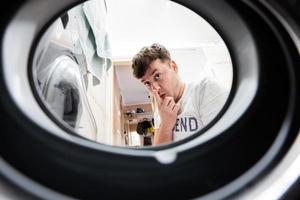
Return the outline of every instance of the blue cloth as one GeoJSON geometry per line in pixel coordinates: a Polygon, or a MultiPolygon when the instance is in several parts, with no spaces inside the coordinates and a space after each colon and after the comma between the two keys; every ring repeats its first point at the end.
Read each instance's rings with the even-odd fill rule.
{"type": "Polygon", "coordinates": [[[112,64],[112,59],[109,37],[108,33],[106,29],[106,11],[105,2],[103,1],[90,1],[86,2],[82,5],[75,8],[74,10],[78,27],[80,44],[81,46],[87,62],[87,70],[95,76],[100,82],[102,78],[110,68],[112,64]]]}

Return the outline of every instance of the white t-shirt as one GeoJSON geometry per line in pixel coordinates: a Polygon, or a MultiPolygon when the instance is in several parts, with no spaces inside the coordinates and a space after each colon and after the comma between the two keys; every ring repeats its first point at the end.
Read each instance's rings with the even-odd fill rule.
{"type": "MultiPolygon", "coordinates": [[[[220,111],[224,105],[229,94],[228,90],[223,87],[216,81],[208,78],[205,78],[199,82],[186,83],[184,93],[179,101],[180,105],[180,109],[179,114],[177,117],[176,123],[173,129],[173,141],[177,141],[185,138],[197,132],[213,120],[213,119],[220,111]]],[[[155,129],[159,128],[160,124],[160,117],[157,108],[154,114],[154,123],[155,129]]]]}

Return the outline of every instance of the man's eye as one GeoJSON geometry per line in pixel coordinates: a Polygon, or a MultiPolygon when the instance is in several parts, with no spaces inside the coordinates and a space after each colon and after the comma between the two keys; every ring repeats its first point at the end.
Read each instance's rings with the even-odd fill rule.
{"type": "Polygon", "coordinates": [[[148,82],[143,83],[145,84],[145,86],[149,87],[150,85],[150,83],[148,82]]]}
{"type": "Polygon", "coordinates": [[[160,80],[161,79],[161,75],[160,74],[156,74],[155,76],[155,80],[160,80]]]}

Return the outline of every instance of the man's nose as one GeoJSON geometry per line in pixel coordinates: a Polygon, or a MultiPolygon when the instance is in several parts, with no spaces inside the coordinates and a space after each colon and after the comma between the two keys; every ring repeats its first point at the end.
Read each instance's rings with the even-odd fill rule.
{"type": "Polygon", "coordinates": [[[160,89],[160,87],[158,83],[154,82],[150,85],[152,86],[152,90],[154,90],[159,91],[160,89]]]}

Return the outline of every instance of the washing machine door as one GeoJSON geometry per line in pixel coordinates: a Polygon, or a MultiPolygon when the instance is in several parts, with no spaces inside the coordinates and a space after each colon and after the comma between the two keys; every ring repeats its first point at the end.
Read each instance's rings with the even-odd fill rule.
{"type": "MultiPolygon", "coordinates": [[[[58,126],[55,120],[61,119],[70,127],[76,128],[80,117],[84,112],[85,88],[76,61],[66,54],[57,57],[46,65],[47,71],[38,85],[42,88],[42,95],[48,105],[53,107],[55,119],[48,116],[39,105],[32,92],[28,69],[36,42],[49,22],[64,13],[68,9],[82,1],[71,0],[36,1],[32,0],[9,5],[1,24],[2,35],[0,85],[1,85],[0,106],[2,129],[0,136],[0,164],[1,184],[5,185],[4,198],[71,199],[232,199],[263,199],[298,198],[300,172],[299,168],[300,146],[299,134],[300,108],[299,101],[300,97],[299,42],[300,32],[299,3],[295,1],[255,0],[231,1],[209,0],[190,1],[186,0],[177,0],[176,2],[194,11],[208,20],[222,36],[228,46],[233,59],[235,77],[232,91],[224,110],[206,130],[217,130],[215,124],[219,124],[217,131],[218,136],[200,144],[197,134],[189,139],[168,145],[140,150],[120,148],[95,143],[72,135],[66,130],[58,126]],[[46,128],[49,123],[52,128],[46,128]],[[27,34],[20,34],[21,30],[27,34]]],[[[95,128],[92,124],[90,130],[95,128]]]]}

